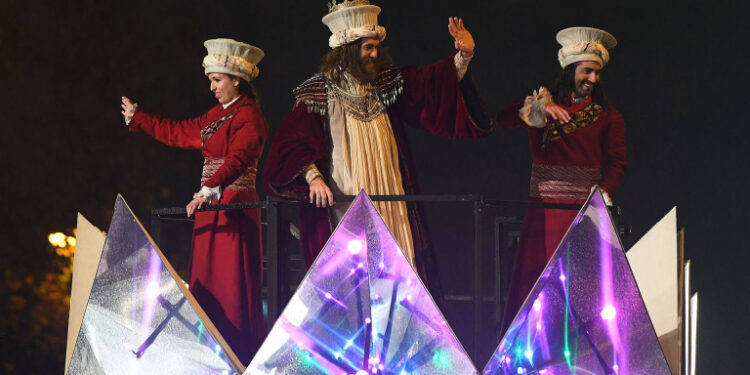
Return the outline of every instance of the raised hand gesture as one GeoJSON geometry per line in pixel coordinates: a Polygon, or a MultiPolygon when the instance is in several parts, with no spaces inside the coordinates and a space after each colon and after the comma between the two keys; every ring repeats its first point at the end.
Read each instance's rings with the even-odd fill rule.
{"type": "Polygon", "coordinates": [[[137,108],[137,104],[135,104],[128,98],[122,95],[121,100],[121,106],[122,110],[121,113],[125,119],[125,123],[128,124],[132,118],[137,108]]]}
{"type": "Polygon", "coordinates": [[[467,58],[473,55],[475,47],[475,43],[471,34],[464,26],[462,19],[457,17],[450,17],[449,20],[448,27],[450,35],[454,38],[454,45],[456,49],[460,51],[463,57],[467,58]]]}

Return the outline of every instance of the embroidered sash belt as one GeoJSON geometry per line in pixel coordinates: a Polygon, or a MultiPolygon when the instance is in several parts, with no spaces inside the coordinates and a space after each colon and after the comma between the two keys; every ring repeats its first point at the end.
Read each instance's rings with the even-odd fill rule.
{"type": "Polygon", "coordinates": [[[588,196],[592,187],[601,180],[601,172],[599,168],[586,166],[562,166],[541,164],[533,163],[532,168],[530,187],[530,197],[535,198],[565,199],[576,200],[585,200],[588,196]]]}
{"type": "Polygon", "coordinates": [[[592,103],[585,108],[576,112],[571,115],[571,120],[566,124],[553,123],[546,127],[543,136],[542,148],[544,148],[549,142],[557,140],[580,129],[584,128],[592,124],[597,120],[604,110],[602,106],[596,103],[592,103]]]}
{"type": "MultiPolygon", "coordinates": [[[[246,191],[255,191],[255,184],[257,172],[257,166],[250,166],[234,181],[223,190],[246,191]]],[[[225,159],[222,157],[205,157],[201,181],[201,186],[210,178],[214,175],[223,164],[225,159]]]]}

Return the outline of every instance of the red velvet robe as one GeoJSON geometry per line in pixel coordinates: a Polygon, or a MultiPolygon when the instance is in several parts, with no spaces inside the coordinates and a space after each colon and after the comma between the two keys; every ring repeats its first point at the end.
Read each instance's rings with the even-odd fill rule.
{"type": "MultiPolygon", "coordinates": [[[[498,111],[496,119],[499,126],[508,129],[522,127],[528,129],[530,149],[534,163],[538,165],[567,166],[579,166],[601,168],[602,175],[598,185],[611,196],[615,191],[624,173],[626,165],[625,129],[622,115],[611,106],[604,110],[595,121],[587,126],[556,140],[549,141],[546,146],[542,148],[544,129],[529,127],[520,119],[518,110],[524,105],[524,99],[503,107],[498,111]]],[[[522,227],[518,252],[516,256],[509,288],[508,304],[505,309],[503,329],[508,326],[556,249],[576,215],[577,210],[549,209],[528,209],[522,227]]],[[[563,108],[571,114],[581,110],[591,104],[590,97],[581,102],[563,104],[563,108]]],[[[532,196],[530,199],[550,203],[563,203],[584,204],[585,198],[576,200],[541,198],[532,196]]]]}
{"type": "MultiPolygon", "coordinates": [[[[492,123],[485,111],[471,77],[467,74],[459,84],[453,55],[432,65],[424,67],[408,67],[399,69],[404,89],[387,109],[399,152],[399,163],[405,194],[410,195],[419,193],[418,183],[405,128],[407,124],[431,134],[452,138],[485,136],[491,132],[492,123]]],[[[330,131],[326,116],[315,111],[298,96],[292,111],[283,119],[273,140],[264,169],[263,179],[268,193],[287,198],[299,199],[307,203],[309,186],[300,172],[310,164],[314,162],[330,186],[330,131]]],[[[407,207],[415,251],[415,260],[419,275],[430,288],[433,295],[440,303],[442,292],[429,235],[423,219],[424,214],[421,205],[409,203],[407,207]]],[[[300,208],[299,226],[306,265],[310,266],[332,233],[334,223],[331,209],[315,207],[304,202],[300,208]]],[[[398,70],[391,70],[374,81],[383,83],[384,90],[398,86],[399,82],[384,79],[382,76],[394,77],[398,70]]],[[[316,96],[325,111],[326,95],[323,91],[316,96]]]]}
{"type": "MultiPolygon", "coordinates": [[[[265,331],[262,309],[262,262],[261,217],[260,209],[199,212],[195,214],[193,249],[190,279],[190,290],[241,361],[247,365],[263,340],[265,331]]],[[[162,118],[137,110],[130,124],[130,131],[142,130],[167,145],[188,149],[200,149],[204,157],[225,157],[224,164],[203,184],[208,187],[222,186],[222,200],[210,202],[216,204],[259,201],[256,191],[223,190],[250,167],[256,167],[268,132],[268,125],[259,108],[252,99],[242,96],[225,109],[219,104],[200,117],[178,121],[162,118]],[[201,129],[238,108],[237,112],[201,146],[201,129]]]]}

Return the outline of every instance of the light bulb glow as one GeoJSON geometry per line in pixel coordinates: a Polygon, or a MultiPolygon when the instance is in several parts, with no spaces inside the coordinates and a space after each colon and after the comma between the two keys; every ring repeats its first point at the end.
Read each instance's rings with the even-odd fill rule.
{"type": "Polygon", "coordinates": [[[534,302],[533,306],[535,310],[535,311],[539,312],[541,309],[541,301],[538,299],[537,298],[534,302]]]}
{"type": "Polygon", "coordinates": [[[156,282],[153,281],[148,283],[146,289],[146,293],[149,299],[156,299],[160,293],[159,286],[156,282]]]}
{"type": "Polygon", "coordinates": [[[615,318],[616,314],[616,310],[614,306],[610,305],[606,305],[602,310],[600,314],[603,320],[611,320],[615,318]]]}
{"type": "Polygon", "coordinates": [[[63,233],[59,232],[49,234],[48,238],[49,242],[54,246],[59,247],[66,247],[66,237],[63,233]]]}
{"type": "Polygon", "coordinates": [[[347,246],[348,250],[353,254],[359,254],[363,247],[362,242],[356,239],[349,241],[348,245],[347,246]]]}
{"type": "Polygon", "coordinates": [[[526,358],[530,360],[531,360],[533,356],[533,352],[529,349],[527,349],[525,353],[526,358]]]}

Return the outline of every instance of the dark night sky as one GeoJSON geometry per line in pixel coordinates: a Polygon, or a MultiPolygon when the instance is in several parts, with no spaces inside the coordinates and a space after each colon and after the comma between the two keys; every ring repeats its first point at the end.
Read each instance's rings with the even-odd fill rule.
{"type": "MultiPolygon", "coordinates": [[[[74,227],[77,210],[105,229],[116,193],[122,193],[144,220],[150,208],[183,205],[197,188],[201,159],[199,153],[170,149],[141,134],[128,134],[119,116],[119,95],[128,95],[147,111],[177,118],[196,116],[215,104],[200,64],[205,52],[201,42],[213,37],[229,37],[255,44],[266,51],[256,85],[263,95],[263,110],[273,130],[292,103],[291,89],[314,72],[321,56],[327,51],[328,32],[319,19],[326,13],[325,1],[257,2],[139,1],[115,2],[89,0],[73,2],[0,2],[0,119],[7,143],[0,151],[4,165],[0,186],[3,256],[22,267],[35,268],[34,259],[45,252],[46,233],[74,227]]],[[[748,8],[733,7],[676,8],[649,2],[624,6],[591,1],[383,1],[375,2],[384,9],[379,22],[389,31],[385,41],[398,64],[427,64],[454,52],[446,26],[449,15],[462,16],[478,42],[471,68],[492,111],[551,81],[557,71],[555,32],[562,28],[577,25],[601,26],[620,40],[602,76],[610,99],[626,119],[629,171],[614,198],[635,230],[626,242],[632,243],[673,206],[678,206],[679,225],[687,229],[687,252],[695,263],[695,289],[701,292],[700,373],[725,373],[737,368],[746,348],[739,340],[748,334],[747,272],[750,250],[743,237],[750,221],[749,202],[747,116],[748,8]]],[[[424,193],[476,193],[506,199],[526,199],[530,161],[525,131],[498,131],[482,140],[444,140],[412,131],[410,136],[424,193]]]]}

